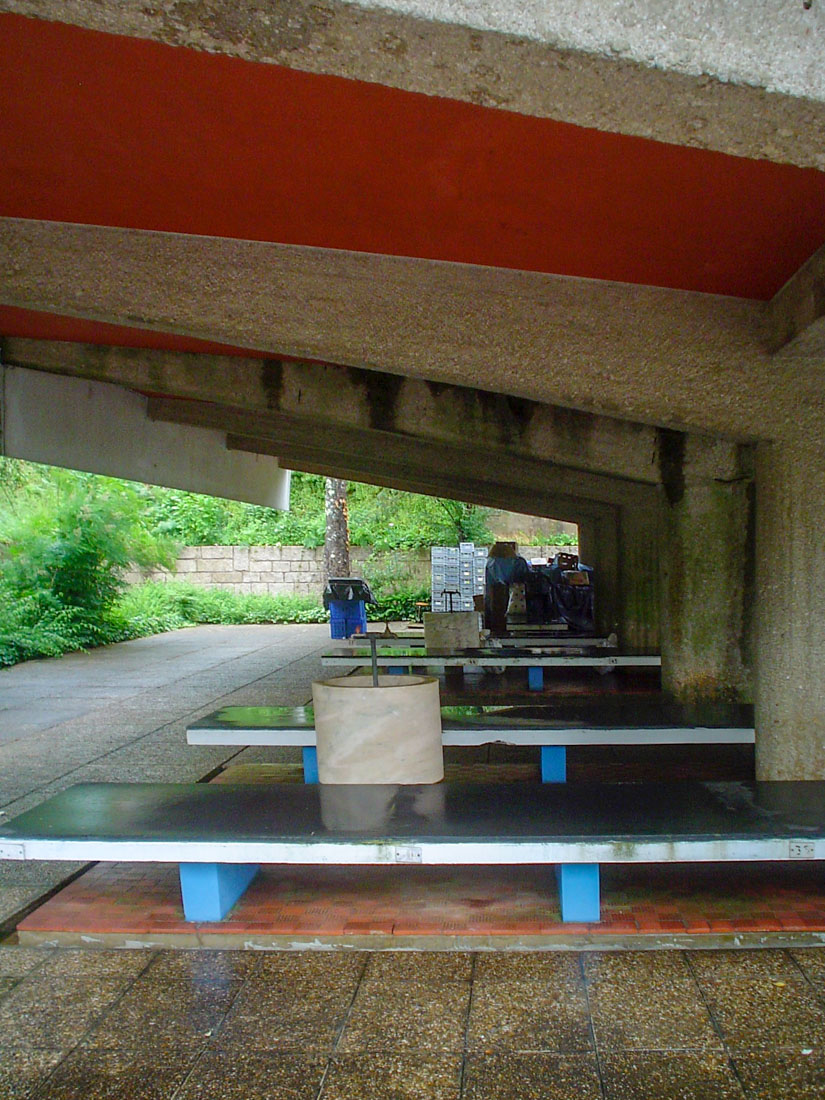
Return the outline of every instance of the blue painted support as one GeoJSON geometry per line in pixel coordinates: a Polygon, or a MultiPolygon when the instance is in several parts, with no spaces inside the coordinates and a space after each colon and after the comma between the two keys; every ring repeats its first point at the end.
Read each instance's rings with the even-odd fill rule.
{"type": "Polygon", "coordinates": [[[221,920],[237,902],[259,870],[258,864],[182,863],[179,867],[181,890],[185,920],[189,921],[208,922],[221,920]]]}
{"type": "Polygon", "coordinates": [[[318,770],[317,753],[316,747],[312,746],[304,746],[302,751],[304,778],[305,783],[314,784],[319,782],[318,770]]]}
{"type": "Polygon", "coordinates": [[[408,672],[408,668],[405,666],[389,666],[387,669],[387,673],[391,675],[403,675],[408,672]]]}
{"type": "Polygon", "coordinates": [[[557,873],[562,922],[581,922],[592,923],[600,921],[600,897],[599,864],[562,864],[557,867],[557,873]]]}
{"type": "Polygon", "coordinates": [[[541,746],[541,779],[543,783],[566,783],[566,746],[550,746],[541,746]]]}
{"type": "Polygon", "coordinates": [[[528,689],[532,691],[543,691],[543,667],[539,666],[528,666],[528,689]]]}

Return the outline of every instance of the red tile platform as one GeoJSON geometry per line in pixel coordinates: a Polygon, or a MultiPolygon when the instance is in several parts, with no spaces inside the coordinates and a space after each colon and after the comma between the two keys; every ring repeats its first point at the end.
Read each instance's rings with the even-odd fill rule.
{"type": "Polygon", "coordinates": [[[22,934],[149,938],[221,936],[306,938],[375,935],[398,937],[588,937],[751,934],[756,933],[825,933],[825,882],[816,866],[760,865],[683,865],[679,867],[603,867],[603,920],[597,924],[561,923],[553,873],[548,867],[443,868],[421,867],[306,868],[266,866],[225,921],[197,926],[184,922],[175,865],[98,864],[24,919],[17,930],[22,934]]]}
{"type": "MultiPolygon", "coordinates": [[[[80,942],[145,940],[196,945],[213,942],[238,945],[335,940],[341,937],[371,937],[376,946],[446,944],[451,939],[510,947],[514,939],[532,945],[648,938],[652,944],[693,937],[697,945],[725,940],[760,942],[762,937],[804,937],[825,942],[825,881],[820,864],[699,864],[660,866],[603,866],[602,871],[602,922],[591,924],[561,923],[553,868],[545,867],[264,867],[225,921],[195,926],[183,919],[176,865],[98,863],[22,920],[17,929],[22,943],[57,937],[80,942]]],[[[614,778],[632,763],[638,779],[663,770],[664,759],[647,753],[619,761],[609,752],[571,761],[584,778],[614,778]]],[[[528,780],[539,778],[535,764],[447,764],[447,778],[528,780]]],[[[212,782],[301,782],[300,766],[255,764],[229,767],[212,782]]],[[[667,771],[694,778],[708,767],[707,757],[667,752],[667,771]]],[[[750,758],[717,746],[711,769],[734,777],[749,766],[750,758]]]]}

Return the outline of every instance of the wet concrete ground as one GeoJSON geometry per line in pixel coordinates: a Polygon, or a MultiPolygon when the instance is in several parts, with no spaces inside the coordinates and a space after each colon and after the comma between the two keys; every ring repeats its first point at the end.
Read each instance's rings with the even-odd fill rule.
{"type": "MultiPolygon", "coordinates": [[[[825,1097],[825,949],[495,953],[167,951],[18,947],[11,939],[0,945],[0,1098],[116,1098],[174,1100],[201,1098],[435,1098],[633,1100],[825,1097]]],[[[0,808],[10,817],[73,782],[91,779],[196,780],[227,761],[276,760],[278,752],[187,747],[183,729],[194,718],[229,703],[304,702],[327,640],[326,627],[205,627],[0,673],[0,808]]],[[[70,865],[0,863],[0,917],[8,922],[73,869],[70,865]]]]}
{"type": "Polygon", "coordinates": [[[6,949],[0,952],[0,1096],[148,1100],[283,1098],[337,1100],[420,1098],[483,1100],[526,1098],[614,1100],[773,1098],[811,1100],[825,1096],[825,959],[819,949],[790,951],[563,953],[176,952],[6,949]]]}

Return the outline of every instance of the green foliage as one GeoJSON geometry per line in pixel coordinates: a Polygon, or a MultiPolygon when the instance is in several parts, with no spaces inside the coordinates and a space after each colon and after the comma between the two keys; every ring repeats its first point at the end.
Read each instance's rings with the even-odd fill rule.
{"type": "Polygon", "coordinates": [[[265,507],[170,489],[151,488],[150,518],[157,530],[184,545],[301,545],[311,547],[323,545],[325,530],[323,491],[324,478],[315,475],[292,473],[290,511],[282,512],[265,507]]]}
{"type": "Polygon", "coordinates": [[[127,622],[135,637],[197,624],[313,623],[327,621],[328,614],[315,596],[278,596],[263,594],[238,595],[224,590],[204,588],[184,582],[150,583],[128,589],[118,601],[116,612],[127,622]]]}
{"type": "MultiPolygon", "coordinates": [[[[320,475],[292,473],[290,511],[278,512],[268,508],[165,489],[153,489],[149,506],[149,515],[157,530],[184,545],[296,545],[315,547],[323,545],[325,534],[324,497],[324,478],[320,475]]],[[[348,483],[350,545],[373,547],[377,549],[413,548],[439,544],[455,545],[460,541],[490,542],[493,538],[485,523],[490,511],[473,505],[363,484],[348,483]]]]}
{"type": "Polygon", "coordinates": [[[424,588],[399,590],[383,595],[379,600],[378,605],[366,604],[367,620],[388,622],[397,621],[413,621],[416,617],[416,601],[427,601],[429,607],[430,592],[428,588],[424,588]]]}
{"type": "Polygon", "coordinates": [[[386,488],[351,483],[349,489],[350,540],[352,545],[367,545],[379,550],[396,549],[411,549],[433,545],[456,545],[461,541],[473,541],[482,544],[489,543],[493,537],[487,526],[490,510],[474,505],[386,488]]]}
{"type": "MultiPolygon", "coordinates": [[[[329,618],[317,598],[257,595],[243,596],[182,583],[150,584],[124,591],[123,572],[131,563],[146,568],[174,563],[174,543],[193,545],[324,545],[324,477],[294,472],[289,512],[0,458],[0,665],[201,623],[324,622],[329,618]]],[[[350,541],[386,552],[469,541],[488,545],[494,538],[487,525],[489,510],[472,505],[367,485],[349,483],[350,541]]],[[[370,620],[412,620],[416,603],[430,595],[401,556],[390,554],[389,560],[368,559],[363,570],[380,604],[367,606],[370,620]]],[[[560,535],[533,541],[569,545],[576,539],[560,535]]]]}
{"type": "Polygon", "coordinates": [[[560,532],[547,534],[535,534],[523,539],[518,540],[521,545],[544,546],[544,545],[561,547],[568,546],[577,546],[578,540],[576,536],[560,532]]]}
{"type": "Polygon", "coordinates": [[[102,644],[128,637],[127,625],[112,612],[124,585],[123,573],[132,561],[147,567],[172,563],[171,545],[156,537],[146,524],[142,488],[111,479],[5,462],[0,465],[0,483],[4,488],[0,510],[0,662],[4,664],[102,644]]]}
{"type": "Polygon", "coordinates": [[[0,666],[12,665],[29,659],[56,656],[66,652],[122,640],[126,636],[117,622],[99,622],[82,609],[60,605],[57,600],[42,592],[22,597],[0,582],[0,666]]]}

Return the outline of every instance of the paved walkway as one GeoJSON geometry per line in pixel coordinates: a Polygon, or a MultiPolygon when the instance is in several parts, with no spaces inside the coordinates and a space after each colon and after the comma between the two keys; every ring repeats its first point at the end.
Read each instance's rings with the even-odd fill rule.
{"type": "MultiPolygon", "coordinates": [[[[825,949],[722,951],[446,953],[295,952],[49,949],[2,945],[0,949],[0,1099],[257,1100],[405,1100],[530,1100],[791,1100],[825,1098],[825,949]]],[[[186,747],[185,724],[225,703],[305,702],[328,636],[324,626],[291,627],[204,627],[0,672],[0,808],[11,816],[80,779],[192,780],[204,776],[232,757],[231,750],[186,747]]],[[[0,864],[0,906],[7,917],[51,888],[72,866],[0,864]]]]}
{"type": "MultiPolygon", "coordinates": [[[[321,674],[319,654],[329,641],[328,626],[317,624],[289,626],[200,626],[51,660],[28,662],[0,672],[0,813],[13,817],[72,784],[85,781],[195,781],[239,753],[234,749],[186,746],[185,728],[192,720],[228,703],[255,705],[277,700],[289,705],[305,704],[311,695],[311,680],[321,674]]],[[[81,865],[46,863],[24,864],[0,861],[0,926],[81,865]]],[[[283,759],[301,759],[294,751],[284,750],[283,759]]],[[[279,759],[278,751],[269,749],[265,759],[279,759]]],[[[255,756],[248,751],[242,759],[251,761],[255,756]]]]}

